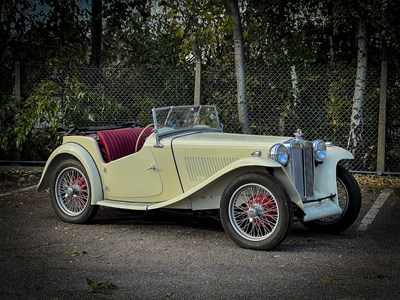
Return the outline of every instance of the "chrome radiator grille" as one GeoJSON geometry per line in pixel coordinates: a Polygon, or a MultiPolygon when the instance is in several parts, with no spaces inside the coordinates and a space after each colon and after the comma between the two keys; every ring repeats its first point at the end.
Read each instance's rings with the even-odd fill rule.
{"type": "Polygon", "coordinates": [[[313,149],[312,145],[306,144],[301,146],[291,146],[291,158],[290,163],[292,178],[295,185],[299,193],[302,198],[313,197],[314,195],[314,166],[313,149]]]}

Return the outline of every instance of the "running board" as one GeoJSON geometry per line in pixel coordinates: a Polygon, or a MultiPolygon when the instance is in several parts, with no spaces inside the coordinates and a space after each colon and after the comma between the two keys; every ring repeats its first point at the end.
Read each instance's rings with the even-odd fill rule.
{"type": "Polygon", "coordinates": [[[157,204],[159,202],[152,202],[148,203],[144,202],[129,202],[125,201],[107,200],[101,200],[96,203],[96,205],[122,209],[136,210],[147,211],[151,205],[157,204]]]}

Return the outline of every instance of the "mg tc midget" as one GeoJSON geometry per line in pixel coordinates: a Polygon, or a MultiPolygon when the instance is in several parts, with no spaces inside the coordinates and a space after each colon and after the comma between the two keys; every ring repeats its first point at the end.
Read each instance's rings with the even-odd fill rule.
{"type": "Polygon", "coordinates": [[[55,150],[49,158],[38,186],[38,191],[49,190],[52,205],[59,218],[65,222],[78,223],[89,222],[100,206],[133,210],[176,209],[198,211],[204,210],[217,212],[226,233],[240,247],[259,250],[269,250],[280,244],[288,234],[294,221],[300,221],[309,229],[327,232],[339,232],[348,228],[357,218],[361,204],[360,190],[352,174],[338,163],[342,160],[353,159],[353,155],[346,150],[321,140],[307,141],[300,130],[291,137],[249,135],[224,133],[220,124],[216,107],[209,105],[196,106],[172,106],[152,109],[153,122],[145,127],[135,126],[118,128],[75,130],[64,136],[62,145],[55,150]]]}

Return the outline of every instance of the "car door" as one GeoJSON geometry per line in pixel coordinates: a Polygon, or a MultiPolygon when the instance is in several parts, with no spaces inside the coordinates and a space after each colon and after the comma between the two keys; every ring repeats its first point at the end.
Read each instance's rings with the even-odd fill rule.
{"type": "Polygon", "coordinates": [[[113,200],[129,201],[152,202],[157,201],[157,199],[153,197],[159,195],[163,192],[163,187],[154,157],[147,147],[144,147],[141,151],[111,162],[104,165],[103,176],[104,194],[106,199],[113,200]]]}

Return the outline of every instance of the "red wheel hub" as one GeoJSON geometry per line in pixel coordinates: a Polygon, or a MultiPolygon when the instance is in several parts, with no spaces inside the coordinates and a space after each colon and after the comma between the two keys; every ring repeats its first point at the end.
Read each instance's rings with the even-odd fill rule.
{"type": "Polygon", "coordinates": [[[247,203],[247,210],[250,218],[251,218],[254,225],[259,227],[263,226],[263,221],[272,221],[276,217],[277,213],[276,206],[274,202],[267,196],[263,194],[257,194],[259,195],[252,196],[247,203]]]}
{"type": "Polygon", "coordinates": [[[86,181],[84,177],[81,176],[73,180],[71,184],[74,191],[75,199],[76,202],[85,202],[85,200],[87,197],[87,186],[86,181]]]}

